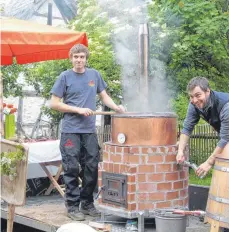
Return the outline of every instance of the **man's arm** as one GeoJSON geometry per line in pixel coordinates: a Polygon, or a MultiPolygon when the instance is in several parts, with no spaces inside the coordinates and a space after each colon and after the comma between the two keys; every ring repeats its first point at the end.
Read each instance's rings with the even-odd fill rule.
{"type": "Polygon", "coordinates": [[[61,98],[60,98],[53,94],[51,98],[50,105],[51,108],[60,112],[67,113],[75,113],[80,114],[86,116],[92,115],[93,113],[93,111],[91,109],[87,108],[82,108],[68,105],[62,102],[61,103],[61,98]]]}
{"type": "Polygon", "coordinates": [[[125,110],[123,106],[121,105],[117,106],[119,105],[115,104],[115,103],[107,93],[106,90],[103,90],[103,91],[99,93],[101,99],[104,104],[111,109],[113,109],[115,111],[119,113],[121,113],[125,112],[125,110]]]}
{"type": "Polygon", "coordinates": [[[176,157],[177,163],[183,163],[185,159],[184,152],[184,151],[189,139],[189,136],[185,134],[181,134],[179,142],[178,152],[176,157]]]}
{"type": "Polygon", "coordinates": [[[190,136],[194,128],[194,127],[198,122],[200,118],[193,105],[191,104],[189,104],[186,117],[184,121],[183,128],[181,132],[181,134],[178,147],[178,153],[176,158],[177,162],[177,163],[181,163],[185,160],[184,151],[187,144],[190,136]]]}
{"type": "Polygon", "coordinates": [[[221,126],[220,131],[220,139],[216,147],[210,157],[202,164],[201,164],[197,170],[197,175],[206,175],[212,166],[214,165],[216,157],[220,157],[221,154],[225,146],[229,141],[229,103],[227,103],[223,108],[220,113],[221,126]]]}

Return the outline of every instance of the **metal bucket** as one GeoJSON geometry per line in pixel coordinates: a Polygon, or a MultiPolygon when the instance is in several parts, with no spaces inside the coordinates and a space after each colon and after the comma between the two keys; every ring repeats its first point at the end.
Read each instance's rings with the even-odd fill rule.
{"type": "Polygon", "coordinates": [[[160,210],[156,210],[155,213],[156,231],[157,232],[184,232],[186,231],[187,217],[186,215],[174,214],[173,213],[174,210],[170,209],[171,210],[166,209],[162,209],[160,210]]]}

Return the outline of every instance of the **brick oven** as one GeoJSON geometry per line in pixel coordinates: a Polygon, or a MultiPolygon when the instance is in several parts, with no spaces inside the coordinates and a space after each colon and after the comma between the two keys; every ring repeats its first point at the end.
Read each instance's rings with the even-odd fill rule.
{"type": "Polygon", "coordinates": [[[175,113],[139,114],[135,114],[113,115],[112,122],[111,141],[104,144],[103,153],[103,160],[99,165],[99,187],[101,191],[98,202],[99,209],[104,212],[127,218],[135,218],[141,216],[152,216],[155,209],[168,208],[188,208],[188,168],[184,167],[181,170],[176,163],[177,145],[177,119],[175,113]]]}

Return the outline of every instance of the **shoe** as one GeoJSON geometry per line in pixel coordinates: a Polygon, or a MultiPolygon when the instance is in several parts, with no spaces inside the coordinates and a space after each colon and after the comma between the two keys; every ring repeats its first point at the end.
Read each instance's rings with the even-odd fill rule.
{"type": "Polygon", "coordinates": [[[85,220],[85,217],[83,213],[79,211],[79,208],[78,208],[73,211],[68,212],[67,215],[68,217],[75,221],[81,221],[85,220]]]}
{"type": "Polygon", "coordinates": [[[81,202],[80,211],[81,212],[86,215],[91,215],[89,216],[96,217],[101,216],[101,214],[95,207],[93,203],[94,202],[81,202]]]}

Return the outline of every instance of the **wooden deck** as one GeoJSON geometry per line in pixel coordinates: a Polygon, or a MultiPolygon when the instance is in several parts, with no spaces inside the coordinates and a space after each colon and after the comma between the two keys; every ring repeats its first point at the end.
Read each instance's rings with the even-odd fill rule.
{"type": "MultiPolygon", "coordinates": [[[[31,197],[26,199],[26,204],[23,206],[16,207],[15,213],[14,222],[37,229],[44,231],[50,232],[54,232],[62,225],[73,221],[67,217],[63,198],[60,196],[54,195],[56,196],[43,196],[31,197]]],[[[7,205],[3,204],[1,208],[1,217],[7,220],[7,205]]],[[[85,221],[81,222],[87,224],[91,221],[96,220],[88,215],[85,221]]]]}
{"type": "MultiPolygon", "coordinates": [[[[26,198],[26,203],[24,206],[16,207],[15,213],[14,222],[19,224],[43,231],[50,232],[55,232],[62,225],[67,223],[74,222],[69,218],[67,216],[63,198],[59,195],[54,195],[52,196],[39,196],[26,198]]],[[[126,218],[122,218],[111,215],[107,215],[105,221],[110,224],[112,224],[112,232],[125,232],[126,218]]],[[[197,218],[191,218],[190,216],[189,224],[185,232],[209,232],[209,225],[206,225],[197,218]]],[[[154,220],[149,218],[145,220],[145,232],[156,232],[154,220]]],[[[7,219],[7,205],[2,203],[1,208],[1,218],[7,219]]],[[[98,221],[102,219],[98,218],[95,218],[87,216],[85,221],[79,222],[87,224],[91,221],[98,221]]]]}

